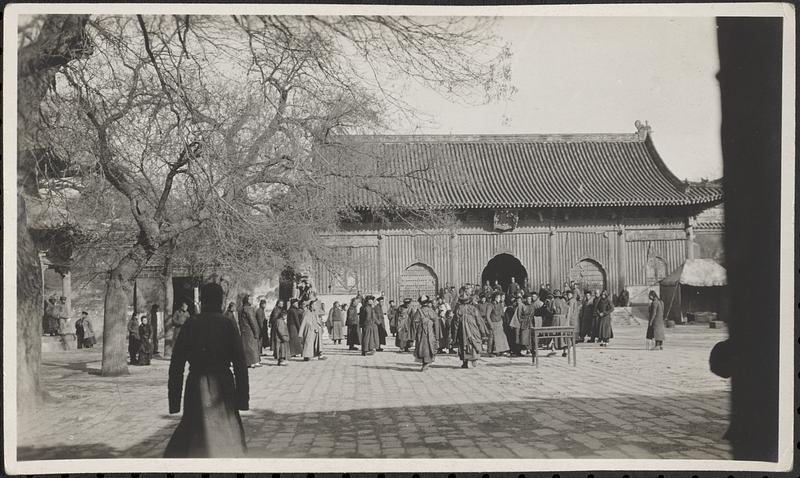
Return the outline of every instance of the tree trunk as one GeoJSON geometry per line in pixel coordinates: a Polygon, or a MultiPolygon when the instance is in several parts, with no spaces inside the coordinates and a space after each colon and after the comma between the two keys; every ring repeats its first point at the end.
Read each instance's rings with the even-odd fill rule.
{"type": "Polygon", "coordinates": [[[127,256],[125,256],[111,273],[107,282],[104,306],[104,317],[103,346],[101,376],[116,376],[128,374],[126,340],[127,336],[128,308],[131,303],[131,294],[136,276],[152,254],[147,254],[141,245],[136,244],[127,256]]]}
{"type": "Polygon", "coordinates": [[[175,242],[171,241],[168,246],[169,248],[165,258],[164,266],[161,275],[161,279],[164,292],[164,302],[163,306],[164,320],[164,335],[165,339],[164,346],[164,358],[171,357],[172,348],[174,344],[173,337],[173,325],[171,320],[173,305],[173,296],[174,294],[172,281],[173,277],[172,256],[175,246],[175,242]]]}
{"type": "Polygon", "coordinates": [[[39,376],[42,343],[43,287],[41,280],[41,267],[38,253],[27,225],[27,216],[25,203],[23,197],[18,197],[17,238],[17,311],[16,315],[17,343],[17,413],[21,424],[34,413],[41,399],[39,376]]]}

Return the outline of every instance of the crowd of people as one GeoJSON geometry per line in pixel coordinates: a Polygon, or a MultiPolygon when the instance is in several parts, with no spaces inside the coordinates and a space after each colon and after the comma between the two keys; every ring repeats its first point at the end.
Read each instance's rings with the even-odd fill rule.
{"type": "MultiPolygon", "coordinates": [[[[385,349],[390,333],[399,352],[411,352],[423,371],[427,371],[439,353],[457,353],[464,369],[475,367],[483,353],[521,356],[537,352],[531,343],[530,329],[554,324],[574,327],[576,340],[594,342],[606,347],[613,335],[610,318],[613,307],[606,291],[584,291],[582,300],[576,283],[567,284],[564,291],[552,290],[544,283],[537,292],[525,290],[513,281],[507,290],[466,284],[457,291],[449,286],[434,298],[423,294],[415,300],[406,297],[399,306],[390,300],[384,312],[384,298],[359,293],[346,304],[334,303],[328,313],[310,290],[287,302],[279,300],[268,314],[266,299],[260,299],[256,310],[251,304],[249,296],[244,296],[239,307],[231,302],[222,313],[222,288],[217,284],[208,284],[203,295],[203,313],[187,320],[176,312],[180,323],[169,369],[169,412],[180,412],[185,364],[190,365],[183,401],[184,414],[167,446],[164,457],[237,457],[247,452],[239,410],[249,410],[249,380],[247,367],[260,367],[263,350],[269,348],[278,365],[284,365],[290,357],[302,356],[303,360],[324,359],[322,340],[325,329],[334,345],[346,340],[347,350],[359,351],[365,358],[385,349]]],[[[659,350],[663,344],[663,304],[652,291],[647,337],[655,340],[659,350]]],[[[550,354],[569,345],[552,338],[540,345],[550,354]]],[[[138,330],[143,342],[149,341],[147,315],[140,317],[138,330]]],[[[140,345],[139,351],[148,360],[148,345],[140,345]]]]}
{"type": "MultiPolygon", "coordinates": [[[[606,290],[582,290],[575,281],[564,282],[563,289],[552,289],[547,282],[532,290],[524,280],[521,285],[513,278],[505,290],[497,283],[465,284],[458,290],[448,285],[436,295],[405,298],[398,304],[381,296],[358,294],[347,302],[334,302],[327,312],[310,285],[301,289],[298,297],[286,301],[278,300],[270,311],[266,299],[261,299],[255,309],[249,296],[244,296],[238,308],[232,301],[223,314],[238,327],[248,368],[263,367],[262,358],[268,348],[278,365],[285,366],[292,357],[300,357],[305,361],[324,359],[322,339],[326,332],[333,345],[346,344],[347,350],[370,356],[393,344],[399,352],[410,352],[426,371],[437,355],[457,353],[463,368],[475,367],[480,355],[521,357],[530,356],[539,350],[551,357],[559,352],[565,357],[570,343],[562,338],[540,338],[537,344],[532,343],[532,330],[543,327],[556,326],[575,328],[575,342],[595,343],[607,348],[614,336],[611,320],[614,304],[628,299],[622,294],[610,298],[606,290]]],[[[663,305],[653,291],[647,338],[656,340],[655,349],[663,349],[663,305]]]]}

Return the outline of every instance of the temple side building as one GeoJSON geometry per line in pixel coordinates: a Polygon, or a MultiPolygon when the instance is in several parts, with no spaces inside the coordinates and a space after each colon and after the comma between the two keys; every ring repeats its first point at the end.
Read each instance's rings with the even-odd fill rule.
{"type": "Polygon", "coordinates": [[[637,131],[631,134],[380,136],[350,136],[336,154],[373,158],[378,170],[400,179],[373,180],[368,187],[347,191],[359,217],[345,222],[340,232],[327,237],[337,256],[344,258],[337,266],[319,260],[311,266],[312,281],[325,302],[353,296],[357,291],[380,292],[392,299],[437,293],[443,286],[498,280],[505,288],[512,278],[538,286],[542,282],[558,287],[566,280],[576,280],[584,288],[609,290],[612,294],[627,288],[633,302],[647,302],[647,290],[656,289],[659,282],[688,258],[708,257],[724,263],[723,241],[724,227],[722,186],[719,181],[683,182],[669,170],[655,148],[650,127],[636,122],[637,131]],[[440,211],[455,219],[449,226],[423,228],[403,219],[402,211],[440,211]]]}

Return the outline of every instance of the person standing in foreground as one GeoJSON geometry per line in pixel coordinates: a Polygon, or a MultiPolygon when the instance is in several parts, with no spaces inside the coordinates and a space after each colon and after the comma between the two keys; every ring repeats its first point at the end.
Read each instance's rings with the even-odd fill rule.
{"type": "Polygon", "coordinates": [[[357,346],[361,343],[360,339],[359,320],[359,316],[357,304],[358,302],[357,298],[353,298],[351,301],[346,315],[347,339],[348,350],[358,350],[357,346]]]}
{"type": "Polygon", "coordinates": [[[648,327],[645,338],[655,340],[655,345],[654,350],[663,350],[663,343],[665,339],[664,308],[663,302],[658,296],[655,291],[649,291],[649,298],[651,302],[649,308],[649,320],[648,327]]]}
{"type": "Polygon", "coordinates": [[[459,296],[459,303],[454,312],[454,316],[452,325],[454,341],[459,351],[459,357],[462,361],[462,368],[469,368],[469,361],[476,367],[482,351],[482,338],[486,336],[487,332],[483,321],[476,307],[471,303],[471,299],[468,294],[464,293],[459,296]]]}
{"type": "MultiPolygon", "coordinates": [[[[268,321],[269,334],[268,337],[271,337],[274,332],[276,320],[280,316],[282,312],[285,312],[284,307],[284,301],[279,298],[276,302],[275,306],[271,312],[268,321]]],[[[276,340],[269,340],[271,349],[274,345],[276,340]]],[[[273,354],[274,356],[274,349],[273,354]]]]}
{"type": "Polygon", "coordinates": [[[244,352],[247,365],[252,368],[260,367],[260,347],[259,340],[260,332],[253,308],[250,303],[250,297],[247,295],[243,297],[243,303],[239,313],[239,326],[242,345],[244,352]]]}
{"type": "Polygon", "coordinates": [[[324,323],[319,313],[319,302],[315,300],[314,302],[303,301],[303,316],[299,332],[300,335],[303,339],[303,348],[302,355],[304,361],[309,361],[314,357],[318,357],[319,360],[326,360],[322,353],[322,336],[324,323]]]}
{"type": "Polygon", "coordinates": [[[604,290],[601,294],[596,307],[597,315],[599,323],[598,326],[598,338],[600,345],[606,347],[613,336],[613,332],[611,324],[611,312],[615,309],[608,297],[608,293],[604,290]]]}
{"type": "Polygon", "coordinates": [[[416,329],[414,357],[417,361],[422,363],[421,371],[425,371],[435,359],[436,353],[438,349],[438,339],[439,331],[436,311],[432,308],[430,298],[424,295],[419,298],[421,306],[415,313],[415,320],[418,325],[416,329]]]}
{"type": "Polygon", "coordinates": [[[184,413],[165,450],[164,458],[226,458],[243,457],[246,453],[245,437],[239,410],[249,410],[249,379],[241,339],[233,323],[222,315],[223,290],[219,284],[212,283],[203,287],[203,313],[185,325],[174,347],[170,363],[168,389],[169,411],[172,415],[180,411],[184,369],[187,362],[190,366],[183,400],[184,413]]]}

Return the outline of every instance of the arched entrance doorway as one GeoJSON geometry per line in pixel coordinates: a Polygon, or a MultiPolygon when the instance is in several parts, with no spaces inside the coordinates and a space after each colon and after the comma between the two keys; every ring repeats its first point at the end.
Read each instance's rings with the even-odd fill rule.
{"type": "Polygon", "coordinates": [[[400,292],[400,298],[410,298],[415,299],[422,295],[426,295],[430,297],[434,297],[438,290],[438,278],[431,268],[424,264],[420,263],[414,263],[401,273],[399,284],[400,292]]]}
{"type": "Polygon", "coordinates": [[[597,262],[591,259],[583,259],[576,264],[570,271],[570,279],[576,282],[579,286],[580,290],[603,290],[607,288],[606,279],[606,273],[602,266],[597,262]]]}
{"type": "Polygon", "coordinates": [[[528,276],[526,269],[518,259],[512,255],[503,253],[496,256],[489,261],[482,272],[481,279],[481,286],[488,280],[493,285],[496,279],[506,292],[513,276],[518,284],[522,284],[528,276]]]}

